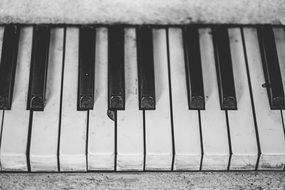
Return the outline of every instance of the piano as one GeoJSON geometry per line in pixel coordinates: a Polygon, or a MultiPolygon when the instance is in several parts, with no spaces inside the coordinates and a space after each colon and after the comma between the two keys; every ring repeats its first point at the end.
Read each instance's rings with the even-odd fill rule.
{"type": "Polygon", "coordinates": [[[93,25],[64,26],[52,25],[27,25],[7,24],[0,27],[0,124],[0,154],[1,172],[14,171],[34,172],[38,171],[55,172],[80,171],[190,171],[221,170],[225,171],[246,170],[283,170],[285,162],[284,100],[285,78],[285,27],[264,25],[257,26],[191,25],[162,27],[147,25],[134,26],[116,25],[97,26],[93,25]]]}

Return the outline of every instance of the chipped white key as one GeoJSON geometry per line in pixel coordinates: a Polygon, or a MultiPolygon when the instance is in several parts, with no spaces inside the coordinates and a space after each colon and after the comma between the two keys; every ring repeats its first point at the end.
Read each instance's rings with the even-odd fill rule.
{"type": "Polygon", "coordinates": [[[170,65],[171,83],[173,118],[173,122],[175,145],[175,151],[174,170],[199,170],[200,166],[201,156],[201,151],[199,117],[197,110],[189,110],[188,105],[188,99],[186,82],[185,63],[183,47],[182,30],[175,28],[169,28],[169,45],[170,53],[169,51],[170,65]]]}
{"type": "Polygon", "coordinates": [[[283,169],[285,162],[285,144],[284,131],[282,122],[281,113],[279,110],[271,110],[270,107],[266,88],[262,87],[265,82],[264,75],[262,67],[261,57],[259,47],[257,33],[256,29],[252,28],[244,28],[245,46],[247,54],[249,72],[252,89],[253,98],[255,109],[256,118],[260,142],[261,152],[258,169],[271,169],[283,169]]]}
{"type": "Polygon", "coordinates": [[[243,46],[241,35],[241,32],[239,28],[233,28],[228,30],[229,34],[231,55],[232,55],[232,62],[234,78],[236,92],[237,104],[238,110],[228,110],[228,118],[230,135],[232,150],[232,154],[230,166],[230,170],[254,170],[257,162],[258,154],[258,147],[256,135],[254,119],[249,87],[243,46]]]}
{"type": "Polygon", "coordinates": [[[226,170],[228,165],[229,157],[229,146],[228,139],[227,126],[225,114],[225,111],[222,111],[220,105],[217,80],[215,63],[211,30],[207,28],[199,30],[200,38],[201,59],[202,63],[202,69],[204,86],[205,100],[205,110],[201,110],[201,118],[202,138],[203,142],[204,154],[202,164],[202,170],[226,170]]]}
{"type": "Polygon", "coordinates": [[[32,37],[33,31],[32,27],[23,27],[20,32],[19,45],[15,78],[13,97],[12,106],[11,110],[5,111],[2,129],[1,150],[0,154],[2,167],[2,170],[28,170],[28,167],[26,154],[28,141],[29,121],[30,115],[30,111],[26,110],[27,102],[27,98],[29,81],[30,63],[31,57],[32,37]]]}
{"type": "Polygon", "coordinates": [[[143,130],[143,112],[139,110],[138,99],[138,78],[137,65],[136,42],[136,32],[134,28],[126,28],[125,31],[125,87],[126,99],[125,110],[121,111],[117,111],[117,170],[142,170],[144,161],[143,130]]]}
{"type": "Polygon", "coordinates": [[[60,171],[82,171],[86,170],[86,142],[87,120],[87,111],[77,111],[77,102],[78,68],[79,32],[79,29],[71,27],[66,29],[66,43],[65,52],[64,73],[62,97],[62,109],[61,122],[60,147],[60,171]]]}
{"type": "Polygon", "coordinates": [[[96,34],[95,73],[95,98],[94,109],[89,111],[89,119],[88,142],[88,170],[114,170],[114,158],[115,160],[114,151],[114,145],[115,136],[114,138],[115,125],[114,121],[109,118],[107,114],[108,104],[108,95],[107,97],[108,89],[108,30],[105,28],[99,28],[96,30],[96,34]]]}
{"type": "Polygon", "coordinates": [[[155,88],[156,104],[156,110],[149,110],[145,111],[145,130],[146,158],[145,169],[148,170],[170,170],[172,166],[173,149],[172,136],[171,116],[170,109],[169,85],[168,66],[167,53],[166,34],[165,29],[153,29],[153,39],[154,61],[155,88]]]}
{"type": "MultiPolygon", "coordinates": [[[[1,62],[2,47],[3,41],[4,31],[4,27],[0,27],[0,60],[1,62]]],[[[3,114],[3,110],[0,110],[0,121],[2,124],[3,114]]],[[[1,141],[1,134],[2,130],[1,129],[2,129],[2,125],[1,124],[0,130],[0,143],[1,141]]],[[[0,158],[0,171],[1,169],[1,156],[0,158]]],[[[1,150],[1,145],[0,148],[1,150]]]]}
{"type": "Polygon", "coordinates": [[[31,135],[30,154],[30,162],[32,171],[58,171],[57,157],[59,124],[60,112],[61,81],[62,71],[62,62],[63,50],[64,32],[64,28],[57,28],[51,30],[48,70],[47,73],[47,79],[46,100],[47,100],[45,108],[43,112],[35,111],[33,113],[32,131],[31,135]]]}

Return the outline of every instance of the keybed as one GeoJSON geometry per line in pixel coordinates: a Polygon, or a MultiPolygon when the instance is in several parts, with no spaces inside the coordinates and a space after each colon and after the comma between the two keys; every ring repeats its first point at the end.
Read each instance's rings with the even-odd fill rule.
{"type": "Polygon", "coordinates": [[[237,27],[217,26],[209,27],[189,26],[153,28],[149,26],[127,27],[119,25],[106,27],[87,26],[61,27],[45,25],[38,25],[31,27],[12,25],[0,26],[0,115],[0,171],[151,171],[155,170],[178,171],[219,170],[283,170],[285,163],[284,94],[285,82],[285,30],[281,27],[262,26],[256,27],[237,27]]]}

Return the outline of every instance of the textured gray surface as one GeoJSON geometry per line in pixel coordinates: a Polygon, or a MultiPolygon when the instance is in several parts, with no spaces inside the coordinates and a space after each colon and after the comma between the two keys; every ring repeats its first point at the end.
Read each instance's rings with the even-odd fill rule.
{"type": "Polygon", "coordinates": [[[47,1],[31,0],[0,0],[0,23],[57,23],[80,24],[87,24],[102,23],[106,24],[115,23],[140,24],[144,23],[155,24],[174,24],[197,23],[228,23],[251,24],[262,23],[285,24],[285,0],[213,0],[124,0],[51,0],[47,1]]]}
{"type": "Polygon", "coordinates": [[[162,173],[88,173],[50,174],[11,174],[0,174],[0,189],[260,189],[285,189],[285,172],[184,172],[162,173]]]}

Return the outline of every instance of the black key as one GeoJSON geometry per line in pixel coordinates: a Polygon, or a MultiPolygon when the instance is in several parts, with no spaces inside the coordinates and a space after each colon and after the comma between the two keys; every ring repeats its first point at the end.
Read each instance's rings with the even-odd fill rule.
{"type": "Polygon", "coordinates": [[[92,27],[82,27],[81,29],[80,27],[79,44],[79,59],[78,92],[78,98],[77,102],[78,110],[84,110],[93,109],[94,101],[94,86],[95,54],[95,39],[96,41],[95,34],[95,29],[92,27]]]}
{"type": "Polygon", "coordinates": [[[237,109],[237,105],[235,89],[234,82],[232,66],[231,54],[230,50],[229,37],[228,33],[227,28],[223,27],[217,27],[213,29],[213,38],[215,57],[216,66],[219,89],[220,99],[221,109],[226,110],[235,110],[237,109]]]}
{"type": "Polygon", "coordinates": [[[2,50],[0,68],[0,109],[9,110],[11,109],[12,100],[15,76],[16,67],[18,50],[19,36],[19,32],[20,30],[18,26],[14,25],[6,25],[4,31],[4,35],[3,37],[2,50]]]}
{"type": "Polygon", "coordinates": [[[109,27],[108,36],[108,108],[111,110],[124,110],[125,108],[125,92],[124,69],[124,28],[121,26],[111,26],[109,27]]]}
{"type": "Polygon", "coordinates": [[[139,109],[154,110],[155,108],[155,90],[154,69],[153,44],[153,41],[152,30],[150,27],[141,27],[137,28],[137,53],[138,67],[139,89],[139,109]]]}
{"type": "Polygon", "coordinates": [[[272,28],[273,27],[261,27],[257,29],[258,33],[258,36],[261,55],[265,79],[266,84],[262,85],[267,88],[268,95],[271,109],[283,109],[285,108],[284,97],[284,92],[282,84],[281,74],[279,64],[278,58],[275,41],[274,34],[272,28]]]}
{"type": "Polygon", "coordinates": [[[28,103],[27,108],[28,110],[37,111],[42,111],[44,110],[45,102],[46,80],[47,76],[48,58],[49,52],[50,32],[50,28],[49,27],[44,25],[39,25],[41,26],[34,26],[33,37],[32,52],[31,63],[30,76],[28,96],[28,103]]]}
{"type": "Polygon", "coordinates": [[[185,62],[188,91],[188,97],[189,109],[196,109],[198,110],[205,109],[204,89],[203,84],[202,70],[201,61],[200,46],[198,28],[196,27],[188,26],[183,29],[183,38],[184,46],[185,62]]]}

